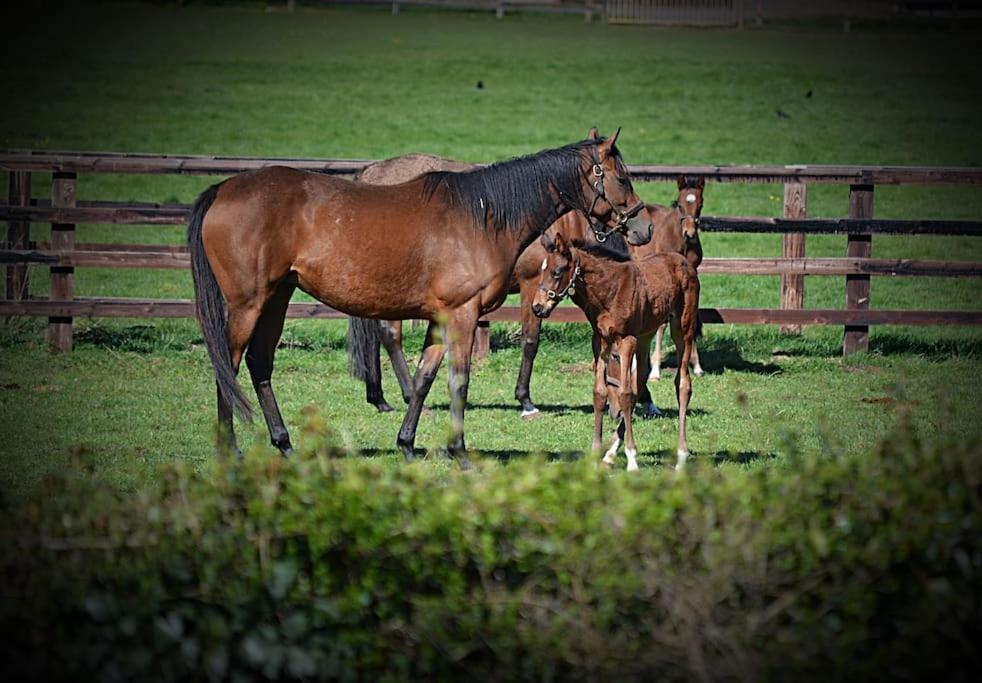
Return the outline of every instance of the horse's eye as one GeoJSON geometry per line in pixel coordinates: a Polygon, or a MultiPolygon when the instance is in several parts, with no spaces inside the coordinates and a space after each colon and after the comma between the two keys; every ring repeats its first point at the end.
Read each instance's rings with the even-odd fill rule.
{"type": "Polygon", "coordinates": [[[563,271],[561,268],[557,268],[553,270],[553,277],[559,279],[562,275],[563,271]]]}

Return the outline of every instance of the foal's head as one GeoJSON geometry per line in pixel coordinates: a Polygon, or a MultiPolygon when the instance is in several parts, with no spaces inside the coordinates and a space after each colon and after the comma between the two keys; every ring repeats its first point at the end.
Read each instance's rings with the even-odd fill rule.
{"type": "Polygon", "coordinates": [[[677,181],[679,193],[677,200],[672,204],[679,211],[681,228],[686,241],[694,240],[698,235],[698,225],[703,205],[703,194],[705,179],[700,176],[696,177],[679,175],[677,181]]]}
{"type": "Polygon", "coordinates": [[[572,251],[571,246],[559,231],[550,231],[542,235],[541,240],[546,250],[546,256],[541,264],[539,288],[532,299],[532,311],[537,317],[544,318],[548,317],[559,302],[566,297],[575,294],[575,289],[580,273],[580,266],[572,251]]]}
{"type": "Polygon", "coordinates": [[[644,204],[636,194],[627,170],[615,145],[619,130],[609,138],[603,139],[596,128],[592,128],[588,139],[597,143],[586,148],[591,157],[584,160],[590,163],[590,169],[587,173],[587,186],[583,194],[590,204],[586,211],[597,239],[601,241],[614,232],[621,232],[630,244],[638,246],[648,243],[651,239],[653,228],[648,212],[644,210],[644,204]],[[593,218],[598,219],[603,225],[593,224],[593,218]]]}

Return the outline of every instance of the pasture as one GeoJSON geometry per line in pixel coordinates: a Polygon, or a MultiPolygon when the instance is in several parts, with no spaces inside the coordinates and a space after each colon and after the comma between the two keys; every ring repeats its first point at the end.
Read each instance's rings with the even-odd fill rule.
{"type": "MultiPolygon", "coordinates": [[[[183,8],[126,3],[69,8],[42,29],[52,50],[36,54],[14,40],[5,46],[12,90],[23,94],[0,121],[0,144],[6,147],[374,158],[421,150],[469,161],[491,161],[582,138],[589,125],[622,126],[624,157],[633,163],[786,163],[977,164],[982,146],[974,119],[978,67],[964,57],[973,35],[919,34],[907,25],[866,25],[847,37],[812,25],[748,31],[694,31],[586,25],[574,19],[522,14],[500,22],[485,14],[408,12],[394,18],[374,10],[301,9],[295,14],[265,13],[255,6],[183,8]],[[914,34],[935,48],[915,54],[906,48],[914,34]],[[592,77],[597,63],[605,64],[603,80],[592,77]]],[[[778,463],[790,438],[809,452],[867,452],[889,429],[897,406],[910,406],[921,429],[978,439],[973,384],[978,375],[980,333],[973,329],[873,328],[870,355],[839,359],[840,328],[810,328],[798,339],[765,327],[709,326],[703,343],[709,375],[695,382],[691,439],[696,459],[734,471],[778,463]]],[[[196,327],[189,321],[79,320],[75,354],[53,358],[42,348],[39,321],[11,320],[2,326],[3,489],[20,492],[63,464],[73,448],[90,451],[124,481],[144,463],[211,458],[212,380],[196,327]]],[[[468,421],[470,446],[503,462],[530,452],[571,453],[589,445],[589,339],[586,328],[549,324],[532,389],[548,410],[539,421],[521,422],[510,399],[519,357],[515,325],[495,324],[492,356],[475,371],[468,421]]],[[[393,443],[400,415],[375,415],[361,399],[362,388],[345,374],[344,322],[291,322],[287,327],[274,378],[288,424],[297,425],[306,406],[315,406],[353,449],[399,463],[393,443]]],[[[982,287],[976,279],[875,278],[872,307],[978,309],[982,287]]],[[[982,197],[973,189],[905,187],[877,189],[875,210],[880,217],[978,218],[982,197]]],[[[75,290],[84,295],[188,297],[191,289],[187,272],[78,269],[75,290]]],[[[79,178],[79,197],[191,202],[211,178],[92,175],[79,178]]],[[[780,215],[780,186],[712,184],[707,190],[707,215],[780,215]]],[[[703,276],[703,306],[769,306],[778,300],[777,277],[703,276]]],[[[876,238],[874,256],[975,260],[982,251],[976,239],[913,237],[876,238]]],[[[182,244],[180,227],[79,226],[79,241],[182,244]]],[[[780,255],[779,237],[703,233],[706,255],[749,256],[780,255]]],[[[650,469],[670,449],[671,418],[640,424],[641,463],[650,469]]],[[[447,432],[445,382],[437,379],[419,443],[435,450],[447,432]]],[[[845,216],[847,187],[813,186],[809,194],[809,216],[845,216]]],[[[804,306],[841,308],[845,299],[842,279],[810,277],[804,306]]],[[[808,255],[843,255],[844,238],[811,237],[808,255]]],[[[666,202],[673,196],[669,185],[639,184],[642,199],[666,202]]],[[[669,381],[653,388],[659,406],[674,407],[669,381]]],[[[44,295],[46,272],[35,267],[31,287],[44,295]]],[[[34,196],[46,195],[43,174],[35,181],[34,196]]],[[[421,345],[418,332],[407,344],[411,353],[421,345]]],[[[33,227],[32,239],[44,239],[44,225],[33,227]]],[[[397,396],[386,367],[386,394],[397,396]]],[[[261,446],[264,429],[247,432],[261,446]]]]}
{"type": "MultiPolygon", "coordinates": [[[[465,427],[478,474],[459,474],[440,453],[449,428],[445,369],[434,383],[417,438],[427,457],[407,467],[394,443],[404,410],[386,358],[383,386],[396,412],[380,415],[364,401],[364,386],[347,376],[344,321],[287,321],[272,381],[299,454],[292,462],[279,459],[261,422],[237,427],[246,458],[241,465],[215,458],[214,379],[197,325],[191,320],[76,319],[74,352],[56,356],[45,349],[43,319],[0,320],[0,507],[5,514],[3,573],[12,588],[0,611],[14,657],[1,657],[0,674],[115,671],[159,679],[340,678],[353,672],[392,679],[482,677],[667,679],[876,677],[881,672],[940,672],[946,649],[974,660],[979,608],[979,381],[982,376],[982,328],[872,327],[869,353],[841,357],[842,328],[815,326],[789,337],[773,326],[708,325],[698,346],[707,375],[695,379],[689,411],[687,476],[673,477],[676,426],[671,367],[651,389],[666,417],[635,421],[640,473],[600,472],[584,454],[592,438],[590,336],[587,325],[546,323],[531,387],[542,417],[524,422],[512,395],[521,354],[517,324],[492,323],[491,354],[474,368],[465,427]]],[[[422,151],[472,162],[495,161],[582,139],[591,126],[622,130],[618,144],[627,163],[981,165],[979,31],[893,21],[840,23],[788,23],[740,31],[611,26],[564,16],[402,10],[300,7],[294,14],[264,11],[264,3],[99,3],[68,3],[0,43],[8,99],[0,120],[0,148],[372,159],[422,151]]],[[[871,308],[982,310],[979,279],[875,277],[871,308]]],[[[980,219],[982,194],[976,187],[876,187],[877,218],[980,219]]],[[[81,174],[77,198],[188,203],[216,180],[212,177],[81,174]]],[[[77,295],[190,298],[193,288],[187,270],[78,268],[77,295]]],[[[872,256],[982,262],[978,237],[876,236],[872,256]]],[[[781,186],[710,183],[703,215],[779,216],[781,186]]],[[[704,275],[702,306],[772,307],[780,297],[777,277],[704,275]]],[[[183,228],[80,225],[78,241],[183,245],[183,228]]],[[[780,236],[702,233],[705,256],[781,256],[780,236]]],[[[805,308],[843,308],[844,277],[807,277],[805,308]]],[[[848,187],[809,186],[809,217],[845,217],[848,187]]],[[[808,256],[844,256],[847,238],[810,236],[808,256]]],[[[637,183],[642,200],[666,203],[676,192],[671,184],[637,183]]],[[[47,268],[31,267],[31,293],[47,296],[47,268]]],[[[407,354],[417,356],[424,329],[407,327],[407,354]]],[[[33,197],[49,196],[47,175],[34,173],[33,197]]],[[[35,224],[30,238],[48,240],[48,227],[35,224]]],[[[972,662],[952,658],[957,678],[972,662]]]]}

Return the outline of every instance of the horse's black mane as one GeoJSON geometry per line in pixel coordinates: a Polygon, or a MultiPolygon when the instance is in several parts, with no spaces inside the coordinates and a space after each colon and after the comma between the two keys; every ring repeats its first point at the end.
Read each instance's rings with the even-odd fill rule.
{"type": "MultiPolygon", "coordinates": [[[[566,201],[576,203],[581,207],[589,206],[589,200],[583,196],[581,166],[584,152],[599,144],[600,140],[586,140],[555,149],[549,149],[530,155],[492,164],[486,167],[464,172],[431,172],[423,175],[424,193],[428,199],[441,190],[446,192],[452,205],[462,206],[470,212],[475,224],[499,231],[507,229],[517,231],[530,222],[545,229],[554,209],[553,201],[548,191],[550,186],[554,187],[566,201]]],[[[626,175],[615,146],[614,150],[620,171],[626,175]]]]}
{"type": "Polygon", "coordinates": [[[626,240],[620,233],[614,233],[609,235],[605,241],[601,243],[589,238],[585,241],[577,239],[573,241],[573,246],[577,249],[599,258],[620,262],[630,261],[631,257],[626,240]]]}

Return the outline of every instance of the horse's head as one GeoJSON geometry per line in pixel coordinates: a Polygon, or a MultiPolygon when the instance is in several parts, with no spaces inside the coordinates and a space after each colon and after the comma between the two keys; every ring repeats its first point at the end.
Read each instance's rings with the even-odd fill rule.
{"type": "Polygon", "coordinates": [[[541,241],[546,250],[546,256],[541,264],[539,288],[535,293],[531,304],[533,313],[538,317],[545,318],[549,316],[559,302],[566,297],[575,294],[575,289],[580,273],[580,266],[572,251],[571,246],[559,231],[551,230],[542,234],[541,241]]]}
{"type": "Polygon", "coordinates": [[[677,199],[673,204],[680,214],[680,222],[683,235],[688,243],[698,238],[698,225],[703,205],[703,192],[706,180],[700,176],[696,177],[680,175],[677,180],[679,193],[677,199]]]}
{"type": "Polygon", "coordinates": [[[650,242],[653,227],[644,203],[635,193],[630,177],[615,145],[620,129],[610,138],[602,138],[596,128],[590,130],[589,139],[595,143],[587,146],[583,161],[584,188],[583,195],[590,204],[584,208],[598,241],[603,241],[612,232],[621,232],[631,245],[639,246],[650,242]]]}

